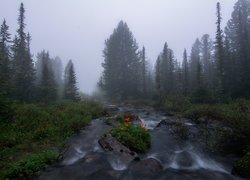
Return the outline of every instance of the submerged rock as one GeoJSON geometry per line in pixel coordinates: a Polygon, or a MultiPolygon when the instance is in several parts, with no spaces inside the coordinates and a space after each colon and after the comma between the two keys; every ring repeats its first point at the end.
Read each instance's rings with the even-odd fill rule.
{"type": "Polygon", "coordinates": [[[159,161],[153,158],[148,158],[135,163],[130,166],[128,170],[128,173],[124,173],[127,174],[132,175],[132,177],[143,177],[154,176],[158,175],[162,170],[163,172],[163,167],[159,161]]]}
{"type": "Polygon", "coordinates": [[[188,168],[192,166],[194,161],[190,153],[186,151],[184,151],[182,152],[177,154],[176,159],[176,163],[179,167],[184,168],[188,168]]]}

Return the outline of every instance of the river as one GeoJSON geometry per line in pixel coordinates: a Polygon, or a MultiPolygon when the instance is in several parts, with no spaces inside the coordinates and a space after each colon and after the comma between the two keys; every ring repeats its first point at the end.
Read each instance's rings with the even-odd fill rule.
{"type": "Polygon", "coordinates": [[[149,131],[151,135],[151,148],[146,154],[139,154],[140,159],[154,158],[160,162],[163,167],[162,171],[156,175],[152,176],[143,175],[143,173],[138,174],[130,171],[130,164],[123,163],[109,152],[104,152],[98,143],[98,141],[103,133],[112,127],[106,124],[102,119],[94,119],[91,124],[83,129],[80,133],[73,136],[68,143],[68,147],[63,154],[61,161],[47,168],[38,178],[41,180],[58,179],[62,180],[79,179],[168,179],[172,180],[181,179],[198,179],[217,180],[239,179],[238,177],[231,175],[234,157],[228,156],[224,156],[213,153],[207,147],[206,143],[201,142],[200,131],[199,127],[190,120],[184,119],[182,123],[188,132],[187,138],[180,138],[178,134],[174,133],[175,122],[178,121],[173,117],[168,117],[163,112],[157,111],[150,107],[121,106],[117,112],[113,112],[114,114],[118,113],[131,112],[138,115],[149,131]],[[163,119],[166,123],[162,126],[156,127],[163,119]]]}

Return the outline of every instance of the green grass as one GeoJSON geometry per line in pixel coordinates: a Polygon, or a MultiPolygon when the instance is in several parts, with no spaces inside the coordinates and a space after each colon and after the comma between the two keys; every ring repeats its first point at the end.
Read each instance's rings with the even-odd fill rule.
{"type": "Polygon", "coordinates": [[[0,177],[19,177],[30,178],[37,174],[38,171],[46,167],[46,165],[58,159],[59,155],[59,151],[65,144],[70,136],[78,131],[89,123],[93,119],[99,116],[102,110],[101,106],[95,103],[88,102],[82,103],[65,102],[46,106],[33,104],[13,105],[12,109],[14,110],[12,117],[6,121],[2,121],[0,124],[0,155],[1,159],[0,166],[0,177]],[[54,151],[49,151],[54,148],[54,151]]]}

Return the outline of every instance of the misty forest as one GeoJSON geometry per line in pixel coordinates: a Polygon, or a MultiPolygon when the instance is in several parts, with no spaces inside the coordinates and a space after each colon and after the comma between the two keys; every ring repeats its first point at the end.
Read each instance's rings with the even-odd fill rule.
{"type": "Polygon", "coordinates": [[[236,0],[230,18],[224,27],[222,23],[223,19],[222,15],[223,7],[220,3],[214,4],[215,13],[214,34],[205,34],[193,40],[190,50],[184,49],[180,60],[166,39],[158,56],[153,62],[148,57],[149,48],[138,44],[128,22],[121,20],[117,21],[117,26],[110,32],[110,36],[103,39],[104,47],[102,54],[102,72],[96,85],[95,93],[90,95],[82,91],[78,86],[78,75],[74,63],[74,59],[69,59],[66,64],[59,56],[52,57],[48,50],[41,49],[37,54],[32,54],[32,33],[27,32],[26,11],[25,3],[19,4],[16,34],[10,33],[7,19],[1,16],[0,41],[0,179],[161,179],[245,179],[250,178],[250,21],[250,0],[236,0]]]}

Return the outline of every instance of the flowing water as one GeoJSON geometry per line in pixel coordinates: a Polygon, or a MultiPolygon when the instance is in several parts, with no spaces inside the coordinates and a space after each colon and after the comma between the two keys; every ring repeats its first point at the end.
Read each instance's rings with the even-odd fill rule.
{"type": "MultiPolygon", "coordinates": [[[[155,110],[149,107],[144,107],[122,106],[117,113],[130,112],[137,114],[144,123],[146,127],[149,131],[152,137],[150,150],[144,154],[139,154],[141,159],[152,158],[156,159],[163,165],[163,171],[152,178],[155,179],[206,179],[210,180],[219,179],[240,179],[230,174],[232,168],[233,158],[219,156],[209,153],[203,145],[197,141],[199,135],[198,132],[198,127],[189,120],[185,120],[183,123],[185,127],[189,130],[190,134],[188,139],[178,138],[171,129],[171,126],[163,127],[156,127],[163,119],[168,119],[167,122],[174,121],[162,113],[155,110]]],[[[62,160],[56,164],[48,168],[37,179],[51,179],[56,180],[63,179],[67,180],[72,179],[150,179],[153,177],[145,176],[145,177],[130,173],[129,168],[130,164],[123,162],[118,158],[114,156],[109,152],[104,152],[98,143],[100,136],[111,127],[103,122],[101,119],[95,119],[90,125],[85,128],[78,134],[71,138],[69,145],[63,154],[62,160]]]]}

